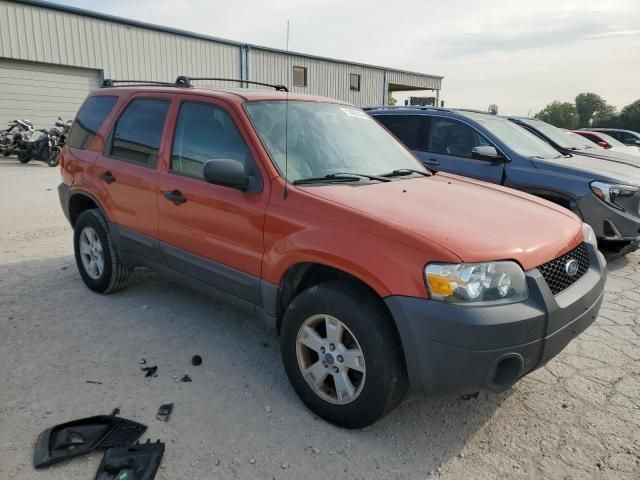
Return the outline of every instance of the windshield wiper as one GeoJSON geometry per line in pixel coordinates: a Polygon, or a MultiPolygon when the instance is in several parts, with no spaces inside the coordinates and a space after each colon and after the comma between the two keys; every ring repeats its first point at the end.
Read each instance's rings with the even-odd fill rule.
{"type": "Polygon", "coordinates": [[[397,169],[379,176],[384,177],[393,177],[400,176],[409,175],[414,173],[429,177],[433,175],[429,172],[412,169],[408,169],[404,168],[402,169],[397,169]]]}
{"type": "Polygon", "coordinates": [[[358,181],[364,178],[366,179],[375,180],[383,182],[390,182],[391,180],[385,177],[372,175],[353,173],[344,173],[338,172],[319,177],[312,177],[304,178],[293,181],[294,185],[321,183],[326,183],[358,181]]]}

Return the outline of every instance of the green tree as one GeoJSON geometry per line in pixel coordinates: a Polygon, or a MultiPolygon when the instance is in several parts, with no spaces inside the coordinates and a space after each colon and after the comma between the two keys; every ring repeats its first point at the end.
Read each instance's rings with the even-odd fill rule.
{"type": "Polygon", "coordinates": [[[598,124],[611,120],[616,114],[616,110],[614,106],[610,105],[600,96],[594,93],[587,92],[578,94],[575,99],[575,105],[578,116],[579,127],[589,127],[593,125],[598,124]]]}
{"type": "Polygon", "coordinates": [[[493,115],[498,115],[498,105],[496,104],[490,104],[488,108],[488,113],[492,114],[493,115]]]}
{"type": "Polygon", "coordinates": [[[617,118],[617,126],[626,129],[635,131],[640,133],[640,99],[624,107],[621,112],[617,118]]]}
{"type": "Polygon", "coordinates": [[[569,102],[561,102],[556,100],[548,105],[534,116],[536,118],[561,128],[574,129],[578,127],[578,116],[575,105],[569,102]]]}
{"type": "Polygon", "coordinates": [[[394,97],[393,97],[391,92],[388,92],[388,100],[387,104],[390,106],[392,106],[396,105],[397,101],[394,97]]]}

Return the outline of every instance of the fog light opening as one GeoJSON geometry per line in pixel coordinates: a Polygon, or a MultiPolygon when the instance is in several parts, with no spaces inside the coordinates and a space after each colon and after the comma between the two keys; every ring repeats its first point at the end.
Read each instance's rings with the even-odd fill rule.
{"type": "Polygon", "coordinates": [[[496,362],[495,366],[492,370],[489,380],[490,387],[495,390],[501,390],[507,388],[517,381],[523,369],[524,364],[524,360],[519,354],[513,353],[503,357],[496,362]]]}

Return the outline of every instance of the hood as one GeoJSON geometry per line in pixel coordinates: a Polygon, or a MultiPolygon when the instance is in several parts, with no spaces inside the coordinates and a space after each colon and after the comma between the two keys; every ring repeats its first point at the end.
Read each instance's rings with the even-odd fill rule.
{"type": "Polygon", "coordinates": [[[306,192],[358,212],[419,239],[435,243],[448,250],[466,262],[474,262],[498,260],[516,260],[527,271],[567,252],[582,241],[582,223],[573,213],[544,200],[518,191],[450,174],[440,173],[434,176],[358,186],[348,185],[332,185],[303,187],[306,192]]]}
{"type": "Polygon", "coordinates": [[[581,150],[574,152],[570,152],[572,155],[577,154],[581,156],[604,159],[618,162],[632,166],[640,167],[640,150],[638,150],[638,155],[633,154],[629,154],[629,152],[610,149],[592,148],[593,149],[581,150]]]}
{"type": "Polygon", "coordinates": [[[615,146],[607,150],[613,153],[620,154],[631,156],[637,158],[635,159],[640,159],[640,148],[633,146],[615,146]]]}
{"type": "Polygon", "coordinates": [[[556,169],[567,173],[574,174],[578,173],[592,180],[611,181],[617,183],[631,184],[640,186],[640,163],[633,163],[617,159],[573,154],[571,157],[562,157],[555,159],[531,159],[532,164],[539,168],[557,167],[556,169]]]}

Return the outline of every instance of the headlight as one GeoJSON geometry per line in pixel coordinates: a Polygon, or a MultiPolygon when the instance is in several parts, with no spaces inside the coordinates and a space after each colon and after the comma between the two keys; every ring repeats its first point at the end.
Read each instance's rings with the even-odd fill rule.
{"type": "Polygon", "coordinates": [[[597,239],[594,231],[592,227],[588,224],[587,223],[583,223],[583,225],[582,229],[584,238],[584,242],[591,244],[595,247],[597,248],[597,239]]]}
{"type": "Polygon", "coordinates": [[[486,263],[463,263],[459,264],[435,263],[427,265],[425,273],[427,288],[432,299],[448,303],[474,305],[483,305],[501,303],[510,303],[522,301],[528,297],[528,292],[525,275],[520,266],[513,262],[506,261],[486,263]]]}
{"type": "Polygon", "coordinates": [[[640,187],[625,185],[609,184],[601,182],[592,182],[590,186],[593,193],[606,203],[624,212],[625,208],[618,200],[624,197],[632,196],[640,191],[640,187]]]}

